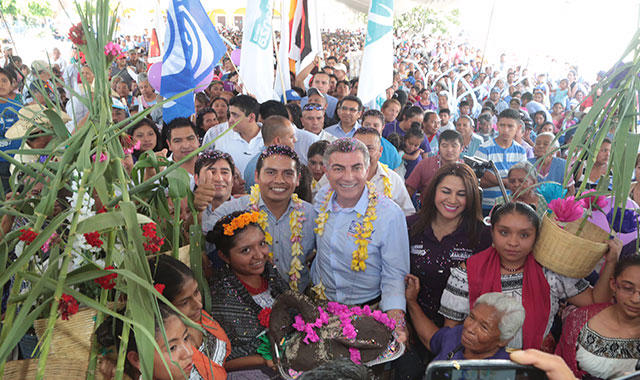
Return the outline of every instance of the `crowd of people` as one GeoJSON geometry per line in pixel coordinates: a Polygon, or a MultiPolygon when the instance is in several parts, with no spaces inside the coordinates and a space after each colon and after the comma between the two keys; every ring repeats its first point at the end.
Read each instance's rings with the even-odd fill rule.
{"type": "MultiPolygon", "coordinates": [[[[593,84],[581,77],[575,65],[560,73],[535,72],[524,66],[510,65],[504,54],[499,62],[487,63],[479,50],[446,38],[396,36],[393,83],[377,107],[366,109],[357,95],[360,52],[365,40],[361,33],[339,32],[324,34],[325,54],[295,76],[285,98],[258,103],[246,87],[230,57],[223,58],[210,85],[195,96],[195,114],[164,122],[160,107],[127,130],[136,149],[126,156],[128,171],[147,152],[179,162],[203,145],[207,150],[180,165],[188,172],[196,212],[206,239],[202,260],[210,289],[200,289],[190,268],[167,255],[150,260],[154,282],[166,285],[163,295],[205,332],[186,326],[172,309],[160,307],[168,342],[179,342],[167,348],[161,335],[157,336],[163,355],[176,361],[168,366],[173,378],[238,379],[277,378],[276,364],[259,353],[260,311],[273,305],[278,296],[289,289],[326,301],[379,308],[395,321],[395,335],[408,349],[392,366],[395,379],[421,379],[430,360],[510,358],[506,349],[540,349],[561,356],[577,378],[613,378],[638,369],[640,354],[640,257],[617,239],[610,239],[601,269],[585,280],[565,277],[537,263],[531,253],[540,231],[539,210],[544,199],[534,191],[538,183],[565,180],[566,147],[573,130],[599,94],[586,98],[593,84]],[[466,156],[494,162],[500,178],[488,170],[479,177],[464,161],[466,156]],[[212,308],[204,311],[201,291],[211,292],[212,308]],[[511,199],[503,199],[500,182],[507,188],[511,199]]],[[[44,149],[52,137],[10,131],[26,109],[39,110],[50,100],[63,106],[68,133],[74,133],[86,123],[90,111],[76,95],[89,89],[95,75],[75,48],[69,60],[54,48],[49,64],[44,60],[25,65],[5,47],[5,67],[0,69],[1,150],[17,150],[23,142],[33,149],[44,149]]],[[[112,117],[114,124],[163,100],[148,80],[145,39],[122,40],[126,51],[116,59],[109,73],[113,91],[112,117]]],[[[587,179],[581,169],[571,174],[567,189],[571,196],[584,181],[589,189],[602,181],[611,182],[608,163],[612,141],[605,139],[587,179]]],[[[97,330],[98,342],[107,348],[118,343],[124,326],[110,320],[97,330]]],[[[140,362],[130,337],[125,370],[134,378],[139,375],[140,362]]],[[[10,190],[11,164],[0,156],[0,172],[5,193],[10,190]]],[[[2,218],[3,236],[22,225],[7,213],[2,218]]],[[[154,379],[169,378],[160,359],[154,361],[154,379]]],[[[100,367],[104,374],[111,375],[116,361],[105,359],[100,367]]],[[[225,38],[238,43],[238,32],[224,30],[225,38]]],[[[633,185],[630,199],[639,201],[640,191],[633,185]]],[[[194,215],[180,215],[187,224],[194,215]]]]}

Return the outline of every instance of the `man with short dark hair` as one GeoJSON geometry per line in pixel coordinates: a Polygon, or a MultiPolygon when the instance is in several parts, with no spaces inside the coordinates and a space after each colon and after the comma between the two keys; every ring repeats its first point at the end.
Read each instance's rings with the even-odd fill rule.
{"type": "Polygon", "coordinates": [[[378,131],[381,137],[381,143],[383,150],[380,158],[380,162],[386,165],[393,170],[402,167],[403,161],[395,146],[385,138],[381,136],[384,128],[384,116],[379,110],[368,110],[363,113],[361,126],[364,127],[372,128],[378,131]]]}
{"type": "Polygon", "coordinates": [[[341,121],[327,128],[326,131],[338,138],[353,137],[354,133],[360,126],[359,119],[362,113],[363,105],[359,98],[352,96],[345,96],[341,102],[337,112],[341,121]]]}
{"type": "Polygon", "coordinates": [[[297,198],[293,191],[299,184],[301,172],[301,165],[293,149],[284,145],[273,145],[265,148],[259,156],[254,174],[255,185],[251,190],[251,194],[227,201],[217,208],[209,218],[203,217],[203,232],[209,232],[219,219],[235,211],[252,210],[265,214],[265,240],[270,246],[270,254],[279,274],[290,286],[293,290],[303,292],[310,281],[307,263],[316,247],[314,234],[315,214],[312,205],[297,198]],[[297,238],[301,246],[296,248],[297,238]],[[293,234],[301,235],[292,239],[293,234]],[[294,219],[294,226],[289,222],[294,219]]]}
{"type": "Polygon", "coordinates": [[[437,154],[429,157],[419,162],[406,180],[406,185],[408,192],[411,197],[418,191],[422,192],[428,186],[436,171],[446,164],[459,162],[463,147],[463,140],[461,135],[455,130],[446,130],[440,134],[438,141],[439,145],[437,154]]]}
{"type": "Polygon", "coordinates": [[[516,133],[518,128],[522,128],[521,120],[519,112],[511,109],[506,109],[499,114],[498,119],[498,136],[487,141],[480,146],[476,152],[476,156],[482,159],[493,161],[498,171],[501,178],[496,178],[493,172],[487,170],[480,179],[480,185],[484,189],[483,196],[483,212],[488,213],[495,204],[496,199],[502,196],[500,188],[497,181],[502,181],[506,186],[508,171],[515,164],[519,162],[526,161],[527,158],[525,149],[519,144],[514,139],[516,133]]]}
{"type": "MultiPolygon", "coordinates": [[[[187,118],[180,117],[172,120],[167,126],[167,138],[166,142],[171,154],[168,158],[171,161],[178,162],[200,147],[194,124],[187,118]]],[[[197,155],[180,165],[189,173],[191,191],[195,186],[194,176],[195,172],[195,164],[197,159],[197,155]]]]}
{"type": "Polygon", "coordinates": [[[330,142],[335,141],[336,137],[329,133],[324,128],[324,124],[325,116],[324,107],[322,104],[310,102],[306,104],[302,108],[301,122],[304,130],[317,135],[319,140],[326,140],[330,142]]]}
{"type": "MultiPolygon", "coordinates": [[[[218,139],[209,149],[217,149],[228,153],[232,156],[237,167],[240,173],[244,173],[245,168],[252,157],[259,153],[264,145],[262,136],[260,132],[260,128],[257,123],[259,112],[259,104],[254,98],[247,95],[238,95],[229,101],[229,125],[236,125],[233,129],[218,139]]],[[[203,144],[206,144],[213,139],[213,135],[208,132],[215,133],[214,128],[211,128],[205,135],[203,139],[203,144]]]]}
{"type": "MultiPolygon", "coordinates": [[[[329,118],[333,118],[335,114],[337,106],[338,99],[328,94],[329,88],[330,90],[329,75],[324,72],[318,72],[313,76],[310,87],[316,88],[325,98],[327,104],[326,113],[329,118]]],[[[301,100],[301,108],[309,101],[308,95],[301,100]]]]}
{"type": "Polygon", "coordinates": [[[438,114],[440,118],[440,124],[438,128],[438,132],[442,132],[446,130],[455,130],[455,126],[451,120],[451,113],[449,109],[448,108],[444,108],[444,109],[439,110],[438,114]]]}

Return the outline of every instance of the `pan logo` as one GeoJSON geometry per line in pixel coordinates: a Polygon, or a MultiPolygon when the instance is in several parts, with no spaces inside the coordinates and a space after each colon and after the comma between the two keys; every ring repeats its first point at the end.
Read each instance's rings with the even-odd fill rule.
{"type": "Polygon", "coordinates": [[[386,34],[391,32],[393,27],[393,0],[372,0],[371,7],[368,17],[368,23],[366,41],[366,45],[373,43],[386,34]]]}
{"type": "Polygon", "coordinates": [[[271,0],[261,0],[259,5],[260,13],[254,24],[250,40],[264,50],[269,46],[272,33],[272,24],[271,26],[272,13],[271,0]]]}

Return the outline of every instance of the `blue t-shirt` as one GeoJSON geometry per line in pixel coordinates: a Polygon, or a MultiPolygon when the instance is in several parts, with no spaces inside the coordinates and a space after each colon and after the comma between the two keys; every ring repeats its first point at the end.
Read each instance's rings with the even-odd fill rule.
{"type": "MultiPolygon", "coordinates": [[[[452,327],[454,328],[446,327],[440,328],[433,336],[430,342],[430,349],[433,354],[437,356],[432,360],[463,360],[467,359],[463,356],[464,348],[457,350],[451,358],[447,356],[461,344],[461,337],[463,328],[463,324],[452,327]]],[[[509,359],[509,355],[504,348],[500,348],[494,355],[484,359],[509,359]]]]}
{"type": "MultiPolygon", "coordinates": [[[[17,113],[22,107],[21,95],[16,95],[15,99],[0,104],[0,150],[5,152],[9,150],[20,149],[22,139],[9,140],[5,138],[5,134],[10,127],[16,122],[18,121],[18,115],[17,113]]],[[[4,158],[0,157],[0,162],[6,161],[4,158]]]]}
{"type": "Polygon", "coordinates": [[[402,156],[398,152],[394,145],[385,138],[383,136],[381,139],[381,144],[383,148],[382,154],[379,160],[381,163],[386,164],[390,169],[394,170],[399,167],[403,163],[402,156]]]}

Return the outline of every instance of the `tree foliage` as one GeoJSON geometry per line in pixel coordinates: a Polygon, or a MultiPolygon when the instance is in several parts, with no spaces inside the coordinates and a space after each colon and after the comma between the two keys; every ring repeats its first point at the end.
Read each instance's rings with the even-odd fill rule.
{"type": "Polygon", "coordinates": [[[49,1],[28,1],[6,0],[0,0],[0,11],[5,17],[9,16],[14,19],[19,19],[28,24],[34,24],[46,17],[52,16],[53,14],[49,1]]]}
{"type": "Polygon", "coordinates": [[[455,25],[459,25],[459,10],[455,9],[450,12],[445,12],[422,6],[417,6],[409,11],[394,17],[394,31],[407,31],[413,33],[440,33],[444,34],[448,32],[450,27],[455,25]]]}

